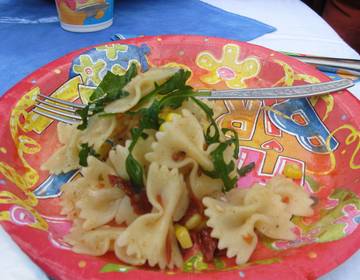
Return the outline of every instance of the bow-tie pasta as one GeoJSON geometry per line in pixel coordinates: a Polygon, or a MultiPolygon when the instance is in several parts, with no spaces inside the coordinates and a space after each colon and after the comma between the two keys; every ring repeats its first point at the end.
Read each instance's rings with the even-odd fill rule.
{"type": "Polygon", "coordinates": [[[80,139],[80,143],[88,143],[88,145],[93,147],[95,151],[99,151],[101,147],[105,142],[111,136],[117,125],[116,117],[112,116],[108,116],[104,117],[95,115],[89,119],[88,127],[81,133],[80,139]]]}
{"type": "Polygon", "coordinates": [[[202,200],[206,208],[205,213],[209,218],[207,225],[212,228],[211,236],[218,239],[218,249],[227,249],[227,256],[230,257],[236,256],[236,261],[238,265],[247,262],[256,246],[258,238],[254,230],[256,229],[264,235],[274,239],[293,240],[297,237],[294,232],[295,225],[290,220],[292,215],[309,216],[313,214],[309,196],[301,187],[297,186],[290,180],[283,177],[273,178],[265,187],[257,184],[248,189],[234,189],[228,193],[221,199],[217,199],[206,197],[202,200]],[[291,193],[291,198],[283,198],[290,196],[291,193]]]}
{"type": "Polygon", "coordinates": [[[146,155],[146,159],[151,162],[156,162],[162,165],[168,166],[170,168],[176,168],[184,166],[190,162],[188,158],[195,160],[200,166],[206,170],[213,170],[213,164],[208,153],[204,150],[205,140],[202,128],[195,116],[185,109],[180,114],[174,114],[171,121],[163,123],[163,131],[156,132],[156,142],[152,144],[153,151],[146,155]]]}
{"type": "MultiPolygon", "coordinates": [[[[125,146],[120,145],[116,145],[115,149],[111,150],[109,153],[109,159],[115,169],[117,174],[125,180],[129,180],[129,177],[127,173],[125,163],[126,159],[129,154],[129,148],[131,141],[125,141],[125,146]]],[[[145,159],[145,155],[151,151],[151,145],[155,140],[154,135],[154,131],[150,130],[145,131],[147,135],[146,139],[140,138],[134,148],[133,153],[134,158],[141,164],[143,168],[147,168],[150,162],[145,159]]]]}
{"type": "Polygon", "coordinates": [[[79,156],[78,158],[79,151],[79,147],[78,147],[81,131],[77,130],[75,125],[70,125],[59,123],[57,127],[57,133],[60,143],[64,145],[61,147],[53,154],[51,156],[46,162],[42,164],[41,169],[46,170],[54,174],[59,174],[63,172],[67,172],[79,168],[79,156]]]}
{"type": "Polygon", "coordinates": [[[292,180],[281,176],[277,176],[268,181],[267,186],[268,187],[281,196],[282,200],[287,206],[287,211],[293,215],[302,216],[310,216],[313,214],[313,210],[311,206],[314,202],[304,190],[293,182],[292,180]]]}
{"type": "Polygon", "coordinates": [[[261,221],[266,223],[268,218],[264,215],[258,214],[256,213],[257,205],[239,206],[234,205],[208,197],[203,199],[203,203],[206,208],[205,213],[209,218],[207,225],[212,229],[211,236],[219,240],[218,245],[218,249],[227,249],[226,257],[236,257],[236,264],[244,264],[250,257],[256,246],[258,239],[254,230],[257,222],[261,221]]]}
{"type": "Polygon", "coordinates": [[[113,186],[109,180],[109,175],[115,175],[113,168],[107,164],[98,160],[94,157],[89,157],[88,161],[89,165],[82,170],[83,177],[74,180],[66,184],[62,187],[63,192],[62,197],[63,211],[61,212],[71,217],[81,220],[81,226],[83,230],[90,230],[106,224],[115,219],[118,224],[125,222],[129,224],[134,220],[136,216],[124,193],[120,188],[113,186]],[[125,204],[128,208],[127,215],[123,210],[125,204]]]}
{"type": "Polygon", "coordinates": [[[74,170],[80,167],[79,158],[80,147],[82,143],[86,143],[93,148],[96,152],[101,153],[101,149],[106,140],[111,136],[117,125],[115,116],[105,117],[92,116],[89,120],[89,126],[83,131],[77,129],[77,125],[67,125],[59,123],[57,128],[59,141],[63,146],[54,153],[41,167],[42,170],[47,170],[55,174],[65,173],[69,171],[74,170]]]}
{"type": "Polygon", "coordinates": [[[80,227],[74,227],[70,230],[72,231],[63,239],[68,243],[73,246],[72,249],[76,253],[89,255],[98,256],[104,255],[107,251],[114,251],[114,243],[119,234],[123,232],[124,228],[119,227],[105,226],[99,227],[95,229],[89,231],[85,231],[80,227]]]}
{"type": "MultiPolygon", "coordinates": [[[[134,265],[141,265],[147,262],[151,266],[159,265],[161,269],[167,268],[180,267],[182,264],[182,256],[176,241],[173,228],[173,218],[179,206],[179,202],[186,191],[185,183],[182,176],[176,169],[170,170],[164,166],[161,167],[153,162],[149,168],[147,182],[147,196],[153,208],[152,212],[141,216],[134,221],[118,238],[115,245],[115,252],[119,259],[134,265]]],[[[181,205],[186,209],[188,205],[181,205]]]]}
{"type": "Polygon", "coordinates": [[[193,167],[190,173],[189,178],[189,182],[192,192],[197,199],[201,200],[203,197],[208,196],[213,196],[220,193],[223,187],[223,183],[220,179],[212,178],[208,176],[201,171],[198,165],[194,160],[193,162],[193,167]]]}

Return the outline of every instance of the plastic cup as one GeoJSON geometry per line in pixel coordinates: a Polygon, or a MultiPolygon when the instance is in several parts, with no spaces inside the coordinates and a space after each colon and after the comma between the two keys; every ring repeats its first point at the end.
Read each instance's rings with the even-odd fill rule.
{"type": "Polygon", "coordinates": [[[114,0],[56,0],[56,5],[60,22],[62,28],[68,31],[77,32],[91,32],[96,31],[107,28],[112,25],[113,20],[114,0]]]}

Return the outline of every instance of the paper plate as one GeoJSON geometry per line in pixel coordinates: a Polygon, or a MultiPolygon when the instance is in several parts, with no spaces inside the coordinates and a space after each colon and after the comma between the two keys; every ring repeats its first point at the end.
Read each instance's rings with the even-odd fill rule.
{"type": "Polygon", "coordinates": [[[360,104],[349,92],[306,99],[267,101],[221,101],[222,109],[217,116],[217,122],[223,127],[232,127],[237,131],[240,139],[239,166],[255,160],[256,168],[247,176],[239,180],[238,186],[248,186],[255,182],[264,181],[276,174],[281,174],[287,162],[301,167],[305,175],[297,182],[316,198],[315,215],[309,218],[293,219],[297,226],[297,241],[261,239],[249,263],[241,266],[235,265],[234,260],[217,258],[211,263],[204,263],[201,253],[194,251],[184,257],[184,268],[171,271],[160,271],[156,268],[134,267],[120,263],[113,254],[97,257],[75,254],[63,240],[71,225],[60,213],[59,198],[61,185],[75,176],[76,171],[56,176],[40,171],[39,167],[59,145],[56,136],[56,123],[32,112],[36,94],[41,93],[72,101],[79,99],[85,103],[93,87],[97,85],[108,70],[122,74],[132,61],[138,63],[143,71],[156,66],[177,66],[191,70],[190,84],[197,89],[214,89],[295,85],[330,80],[312,67],[268,49],[246,43],[222,39],[196,36],[162,36],[139,38],[114,42],[73,52],[43,67],[27,77],[11,89],[1,98],[0,127],[0,219],[2,225],[22,249],[50,276],[56,279],[210,279],[237,279],[241,278],[294,279],[315,278],[336,267],[357,250],[360,243],[360,199],[360,154],[360,104]]]}

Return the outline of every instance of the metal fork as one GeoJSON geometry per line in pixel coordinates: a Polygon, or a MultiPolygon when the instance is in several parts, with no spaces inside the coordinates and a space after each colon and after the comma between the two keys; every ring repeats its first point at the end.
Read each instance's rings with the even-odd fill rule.
{"type": "MultiPolygon", "coordinates": [[[[212,90],[214,91],[202,90],[197,91],[201,94],[199,97],[211,100],[215,100],[228,99],[233,100],[266,99],[287,99],[308,97],[325,94],[348,88],[354,85],[354,81],[347,79],[341,79],[339,80],[321,83],[296,86],[284,87],[260,88],[225,90],[212,90]]],[[[49,96],[39,94],[36,100],[35,108],[33,112],[51,119],[70,124],[75,124],[81,122],[81,117],[75,113],[76,110],[84,108],[87,105],[70,102],[49,96]]]]}

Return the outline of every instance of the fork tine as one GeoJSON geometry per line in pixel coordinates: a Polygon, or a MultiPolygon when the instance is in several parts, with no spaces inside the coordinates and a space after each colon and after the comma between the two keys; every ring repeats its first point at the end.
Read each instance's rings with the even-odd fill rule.
{"type": "Polygon", "coordinates": [[[76,124],[81,123],[78,120],[67,118],[62,117],[58,115],[50,113],[51,112],[46,112],[38,110],[36,108],[32,111],[34,112],[45,117],[62,122],[69,124],[76,124]]]}
{"type": "Polygon", "coordinates": [[[75,103],[63,100],[49,96],[47,96],[42,94],[37,95],[42,97],[42,98],[50,100],[54,102],[59,103],[64,105],[81,109],[87,106],[83,104],[81,104],[75,103]]]}
{"type": "Polygon", "coordinates": [[[79,115],[71,114],[73,113],[68,113],[55,109],[50,108],[52,107],[48,107],[38,103],[39,104],[35,104],[35,107],[39,108],[48,112],[62,116],[73,119],[80,120],[81,120],[81,117],[79,115]]]}
{"type": "Polygon", "coordinates": [[[45,100],[36,99],[35,101],[42,104],[47,105],[45,106],[56,108],[61,110],[64,111],[72,113],[75,113],[76,109],[68,107],[65,107],[61,105],[56,104],[56,103],[44,101],[45,100]]]}

